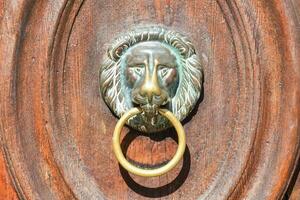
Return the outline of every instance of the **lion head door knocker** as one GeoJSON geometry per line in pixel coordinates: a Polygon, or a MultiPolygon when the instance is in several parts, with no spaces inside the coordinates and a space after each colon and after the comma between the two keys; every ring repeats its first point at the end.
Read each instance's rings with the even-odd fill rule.
{"type": "Polygon", "coordinates": [[[116,116],[121,117],[115,128],[113,139],[113,150],[119,162],[125,169],[134,174],[148,177],[161,175],[166,173],[174,167],[180,160],[184,153],[186,144],[184,130],[180,122],[188,115],[195,105],[201,93],[202,81],[203,74],[199,59],[191,42],[184,36],[176,32],[160,27],[145,27],[136,29],[122,35],[113,42],[104,58],[100,72],[100,89],[103,97],[106,103],[116,116]],[[178,135],[178,148],[173,158],[165,165],[159,168],[153,169],[144,169],[136,166],[127,161],[121,150],[120,143],[120,133],[125,123],[131,127],[140,131],[149,133],[161,131],[170,127],[174,127],[178,135]]]}

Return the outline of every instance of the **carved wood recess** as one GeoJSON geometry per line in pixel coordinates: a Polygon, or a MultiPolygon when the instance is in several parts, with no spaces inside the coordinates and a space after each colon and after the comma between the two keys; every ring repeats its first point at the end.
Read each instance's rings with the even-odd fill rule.
{"type": "MultiPolygon", "coordinates": [[[[292,0],[243,0],[239,1],[229,0],[189,0],[166,1],[114,0],[107,1],[95,0],[64,0],[46,1],[20,0],[10,1],[1,2],[0,49],[0,140],[7,168],[19,199],[149,199],[153,198],[170,199],[247,199],[251,200],[266,199],[282,199],[296,164],[299,152],[300,134],[299,126],[300,122],[300,41],[299,16],[292,0]],[[187,135],[187,149],[181,164],[169,174],[155,178],[143,178],[131,175],[120,168],[112,153],[111,140],[113,130],[117,120],[104,103],[99,93],[99,69],[102,57],[110,41],[123,31],[144,24],[160,24],[188,35],[192,41],[203,62],[205,79],[203,97],[184,124],[187,135]]],[[[172,130],[162,137],[148,138],[124,127],[123,133],[133,132],[124,136],[122,145],[129,159],[142,165],[154,165],[168,161],[176,151],[176,139],[172,130]]]]}

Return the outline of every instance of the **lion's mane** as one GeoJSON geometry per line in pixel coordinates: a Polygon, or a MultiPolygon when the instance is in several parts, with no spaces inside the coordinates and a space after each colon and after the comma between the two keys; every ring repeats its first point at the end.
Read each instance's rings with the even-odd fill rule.
{"type": "Polygon", "coordinates": [[[120,117],[132,107],[132,103],[126,97],[124,89],[121,84],[121,75],[120,64],[121,66],[120,58],[128,48],[140,42],[149,41],[159,41],[169,45],[177,49],[180,54],[182,66],[181,73],[179,73],[179,84],[175,95],[170,102],[173,114],[180,120],[184,119],[195,105],[200,95],[203,77],[202,68],[200,61],[191,42],[185,37],[178,33],[161,27],[146,27],[142,28],[139,28],[117,38],[113,44],[109,48],[107,53],[104,58],[100,72],[100,83],[102,87],[101,93],[106,102],[116,115],[120,117]]]}

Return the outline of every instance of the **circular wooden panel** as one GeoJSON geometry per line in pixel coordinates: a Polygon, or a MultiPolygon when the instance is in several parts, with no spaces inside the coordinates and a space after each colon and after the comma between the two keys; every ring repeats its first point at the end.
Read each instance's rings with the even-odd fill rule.
{"type": "MultiPolygon", "coordinates": [[[[300,71],[299,66],[299,35],[295,28],[295,17],[289,3],[279,1],[213,1],[209,0],[197,1],[125,1],[115,0],[109,1],[87,0],[85,1],[20,1],[16,4],[7,3],[2,24],[5,32],[1,31],[4,51],[0,70],[1,94],[0,101],[2,146],[5,153],[11,176],[20,198],[27,199],[145,199],[150,198],[179,199],[279,199],[284,192],[297,157],[300,139],[299,122],[300,71]],[[99,87],[99,71],[102,57],[111,41],[119,34],[133,27],[147,24],[160,24],[189,36],[203,62],[205,79],[203,93],[196,107],[184,124],[187,135],[187,148],[182,163],[172,171],[164,176],[153,178],[144,178],[131,175],[119,166],[112,152],[111,139],[114,127],[117,121],[100,96],[99,87]]],[[[122,147],[131,161],[141,166],[152,167],[158,166],[170,160],[176,149],[176,134],[171,130],[149,137],[124,127],[122,147]]]]}

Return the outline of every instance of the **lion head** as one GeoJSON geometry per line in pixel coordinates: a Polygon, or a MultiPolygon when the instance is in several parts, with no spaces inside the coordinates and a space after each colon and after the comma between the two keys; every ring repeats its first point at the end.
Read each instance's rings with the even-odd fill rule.
{"type": "Polygon", "coordinates": [[[190,112],[195,105],[199,97],[201,92],[203,73],[200,61],[191,42],[184,36],[176,32],[160,27],[146,27],[136,29],[117,38],[108,50],[104,58],[100,72],[100,86],[102,95],[106,103],[117,116],[121,116],[133,107],[139,106],[144,109],[145,113],[134,117],[127,123],[138,130],[150,132],[155,132],[169,127],[168,121],[159,115],[152,115],[159,107],[164,107],[170,109],[179,120],[183,120],[190,112]],[[150,119],[146,116],[153,116],[150,119]],[[151,115],[147,115],[147,113],[152,113],[151,115]]]}

